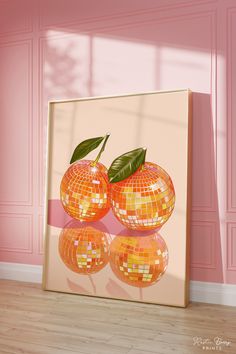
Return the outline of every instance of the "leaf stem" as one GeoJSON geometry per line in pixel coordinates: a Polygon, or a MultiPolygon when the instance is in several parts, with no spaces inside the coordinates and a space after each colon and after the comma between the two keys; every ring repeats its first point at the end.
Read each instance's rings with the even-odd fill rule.
{"type": "Polygon", "coordinates": [[[107,133],[104,137],[104,141],[100,151],[99,152],[96,158],[93,163],[93,166],[95,166],[99,160],[101,156],[101,155],[105,149],[106,144],[108,139],[110,135],[110,133],[107,133]]]}
{"type": "Polygon", "coordinates": [[[143,171],[145,169],[144,164],[145,166],[146,154],[147,148],[145,147],[142,149],[144,150],[144,154],[143,161],[141,167],[141,171],[143,171]]]}

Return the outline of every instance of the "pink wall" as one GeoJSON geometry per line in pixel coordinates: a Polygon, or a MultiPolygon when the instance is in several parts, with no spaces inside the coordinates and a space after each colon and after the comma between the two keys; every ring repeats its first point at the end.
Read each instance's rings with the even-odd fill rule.
{"type": "Polygon", "coordinates": [[[232,0],[120,0],[44,0],[0,0],[0,76],[1,104],[0,154],[1,176],[0,199],[1,234],[0,239],[0,261],[42,264],[42,236],[45,146],[45,137],[47,113],[47,100],[53,99],[124,93],[188,87],[194,91],[193,176],[192,230],[191,243],[191,278],[197,280],[236,283],[236,182],[236,159],[236,121],[232,119],[236,114],[236,101],[232,99],[236,89],[236,2],[232,0]]]}

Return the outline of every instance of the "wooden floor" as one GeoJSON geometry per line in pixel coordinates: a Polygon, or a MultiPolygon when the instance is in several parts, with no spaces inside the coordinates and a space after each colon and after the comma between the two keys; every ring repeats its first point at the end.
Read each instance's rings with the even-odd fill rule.
{"type": "Polygon", "coordinates": [[[95,298],[42,291],[39,285],[4,280],[0,280],[0,354],[7,354],[23,353],[28,354],[127,354],[177,353],[184,354],[211,352],[228,353],[236,354],[236,308],[231,307],[191,303],[188,308],[184,309],[95,298]],[[224,340],[232,342],[229,347],[221,346],[221,350],[205,350],[200,346],[193,345],[193,337],[212,340],[216,337],[220,337],[224,340]]]}

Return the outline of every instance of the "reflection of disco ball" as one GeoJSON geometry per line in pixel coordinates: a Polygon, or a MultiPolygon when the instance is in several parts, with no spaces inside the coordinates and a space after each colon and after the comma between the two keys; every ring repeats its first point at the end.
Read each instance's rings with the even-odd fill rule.
{"type": "Polygon", "coordinates": [[[120,182],[114,183],[111,184],[111,204],[114,214],[125,227],[135,230],[152,230],[161,227],[170,217],[174,208],[175,200],[175,193],[173,184],[171,178],[164,169],[154,163],[146,162],[143,168],[138,169],[134,174],[120,182]]]}
{"type": "Polygon", "coordinates": [[[96,163],[96,167],[91,165],[92,161],[87,160],[84,160],[73,163],[68,169],[62,178],[60,190],[60,195],[62,204],[65,210],[71,217],[81,221],[96,221],[100,219],[108,212],[110,207],[109,196],[109,186],[106,167],[100,163],[96,163]]]}
{"type": "Polygon", "coordinates": [[[105,267],[109,260],[109,248],[108,235],[103,231],[101,231],[93,226],[84,226],[76,227],[76,220],[71,222],[61,232],[59,239],[59,243],[58,247],[60,256],[65,265],[71,270],[77,273],[82,274],[90,274],[95,273],[99,271],[105,267]]]}
{"type": "Polygon", "coordinates": [[[115,275],[122,281],[130,285],[137,287],[146,287],[152,285],[161,279],[167,267],[168,261],[168,250],[165,242],[161,236],[155,233],[149,236],[118,236],[114,238],[110,246],[110,265],[115,275]]]}

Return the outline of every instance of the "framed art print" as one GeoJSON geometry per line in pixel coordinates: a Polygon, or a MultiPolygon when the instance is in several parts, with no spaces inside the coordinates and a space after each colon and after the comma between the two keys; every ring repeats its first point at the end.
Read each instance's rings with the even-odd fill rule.
{"type": "Polygon", "coordinates": [[[43,281],[43,289],[62,292],[184,307],[188,305],[188,288],[189,234],[191,199],[191,91],[187,90],[165,91],[105,97],[88,98],[49,102],[47,183],[45,227],[45,255],[43,281]]]}

